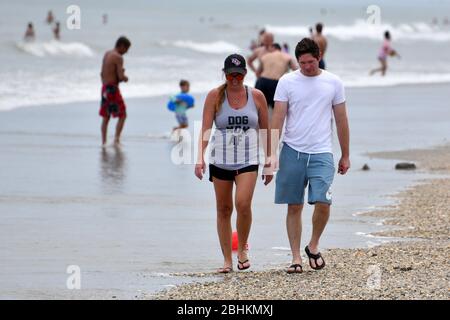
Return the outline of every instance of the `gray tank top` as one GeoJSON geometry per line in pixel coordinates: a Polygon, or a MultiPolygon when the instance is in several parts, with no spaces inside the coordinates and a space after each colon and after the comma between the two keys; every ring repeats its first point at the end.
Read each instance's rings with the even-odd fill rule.
{"type": "Polygon", "coordinates": [[[228,102],[228,98],[225,91],[225,99],[220,110],[215,116],[215,124],[216,128],[212,137],[210,159],[210,163],[220,168],[228,170],[239,170],[250,165],[259,165],[259,132],[258,111],[253,98],[252,89],[246,86],[247,96],[247,104],[243,107],[239,109],[233,109],[228,102]]]}

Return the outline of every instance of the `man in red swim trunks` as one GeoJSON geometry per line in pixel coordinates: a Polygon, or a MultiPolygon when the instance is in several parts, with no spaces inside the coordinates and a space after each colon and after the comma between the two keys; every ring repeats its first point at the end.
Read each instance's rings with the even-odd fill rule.
{"type": "Polygon", "coordinates": [[[123,67],[123,55],[127,52],[131,45],[131,42],[125,37],[120,37],[117,41],[114,49],[107,51],[104,56],[101,73],[102,84],[100,115],[103,119],[101,127],[102,137],[102,143],[104,147],[106,145],[108,124],[111,116],[119,118],[117,123],[114,144],[119,146],[120,142],[120,135],[124,126],[126,115],[126,106],[121,95],[119,88],[119,82],[128,82],[128,78],[125,74],[125,70],[123,67]]]}

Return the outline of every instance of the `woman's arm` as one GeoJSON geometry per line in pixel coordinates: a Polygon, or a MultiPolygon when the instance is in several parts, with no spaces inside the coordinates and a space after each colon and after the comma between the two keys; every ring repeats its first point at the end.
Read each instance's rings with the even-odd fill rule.
{"type": "Polygon", "coordinates": [[[213,123],[215,115],[215,107],[214,107],[217,96],[217,89],[213,89],[213,90],[209,92],[205,100],[202,119],[202,127],[200,133],[198,144],[199,145],[198,152],[197,162],[195,168],[195,175],[201,180],[206,169],[204,158],[204,153],[208,145],[211,134],[211,130],[213,123]]]}
{"type": "Polygon", "coordinates": [[[254,100],[258,110],[259,134],[259,139],[263,141],[263,147],[265,155],[265,160],[263,172],[263,180],[265,177],[265,186],[271,181],[273,177],[273,172],[266,172],[270,168],[271,146],[271,136],[269,128],[269,116],[267,103],[265,98],[262,92],[255,88],[252,92],[254,100]]]}

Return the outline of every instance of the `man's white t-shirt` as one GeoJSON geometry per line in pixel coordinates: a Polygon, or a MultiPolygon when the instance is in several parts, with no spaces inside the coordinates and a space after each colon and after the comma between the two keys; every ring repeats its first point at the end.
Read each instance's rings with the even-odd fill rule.
{"type": "Polygon", "coordinates": [[[333,106],[345,102],[345,93],[343,83],[336,75],[324,70],[317,76],[309,77],[302,74],[300,70],[296,70],[281,77],[278,83],[274,97],[274,101],[288,102],[287,116],[283,141],[295,150],[300,152],[313,154],[322,153],[332,153],[332,136],[333,106]]]}

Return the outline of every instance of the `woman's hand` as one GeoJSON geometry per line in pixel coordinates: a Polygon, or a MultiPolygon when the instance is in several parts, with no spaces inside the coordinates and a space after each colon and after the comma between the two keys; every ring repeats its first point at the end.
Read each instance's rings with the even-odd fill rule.
{"type": "Polygon", "coordinates": [[[203,176],[204,175],[206,170],[206,166],[204,160],[202,160],[202,162],[195,165],[195,176],[201,180],[202,180],[203,176]]]}

